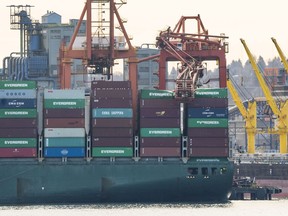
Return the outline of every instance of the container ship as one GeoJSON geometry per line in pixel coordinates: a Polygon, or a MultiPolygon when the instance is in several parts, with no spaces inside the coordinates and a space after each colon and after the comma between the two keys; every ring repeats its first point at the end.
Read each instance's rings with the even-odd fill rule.
{"type": "MultiPolygon", "coordinates": [[[[0,204],[76,203],[125,202],[174,202],[227,201],[232,188],[233,174],[233,163],[229,161],[228,122],[228,102],[226,84],[226,64],[225,55],[227,47],[224,36],[210,36],[204,27],[199,15],[194,17],[182,17],[173,31],[169,28],[157,37],[158,54],[138,60],[120,19],[119,21],[128,46],[127,50],[114,39],[113,13],[119,17],[114,1],[91,1],[87,0],[83,12],[108,4],[107,14],[110,14],[110,37],[105,40],[113,44],[100,44],[100,39],[90,37],[88,33],[81,49],[74,50],[73,42],[77,39],[77,33],[72,34],[69,47],[62,43],[57,60],[59,72],[56,77],[53,65],[53,49],[47,48],[52,54],[46,55],[45,49],[39,48],[39,41],[49,38],[56,40],[58,30],[52,25],[51,35],[40,37],[49,31],[49,25],[43,25],[44,30],[28,22],[17,24],[25,26],[29,25],[27,34],[29,39],[27,57],[8,57],[4,59],[3,76],[0,87],[0,204]],[[137,64],[155,58],[159,65],[159,81],[157,89],[138,89],[137,64]],[[89,88],[72,87],[71,83],[72,77],[70,72],[72,59],[80,59],[95,74],[105,75],[108,79],[92,80],[89,84],[89,88]],[[205,60],[218,60],[219,74],[214,88],[199,87],[203,73],[205,60]],[[116,58],[128,59],[129,67],[129,79],[122,81],[111,81],[112,67],[116,58]],[[174,90],[166,90],[166,71],[167,61],[176,61],[180,64],[174,90]],[[193,19],[198,25],[198,34],[186,34],[181,31],[185,21],[193,19]],[[91,7],[91,3],[96,3],[96,7],[91,7]],[[33,44],[34,38],[38,44],[33,44]],[[35,27],[35,31],[28,32],[35,27]]],[[[86,32],[91,32],[91,18],[87,12],[86,32]]],[[[17,10],[14,14],[12,9],[11,21],[19,22],[17,10]]],[[[81,29],[82,15],[75,29],[81,29]]],[[[15,11],[22,7],[14,7],[15,11]]],[[[108,35],[100,35],[102,39],[108,35]]]]}
{"type": "Polygon", "coordinates": [[[63,90],[43,89],[41,94],[34,81],[1,81],[0,127],[1,141],[0,146],[1,192],[0,203],[41,203],[134,202],[225,201],[230,190],[233,174],[233,165],[227,160],[228,152],[227,89],[198,89],[193,100],[185,103],[175,99],[174,92],[165,90],[139,90],[139,111],[137,118],[139,129],[138,133],[134,133],[130,81],[92,81],[91,86],[91,96],[85,96],[85,90],[63,90]]]}

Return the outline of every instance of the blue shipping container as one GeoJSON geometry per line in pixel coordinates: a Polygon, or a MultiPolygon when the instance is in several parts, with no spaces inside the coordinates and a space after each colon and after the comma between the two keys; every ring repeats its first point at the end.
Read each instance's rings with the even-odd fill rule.
{"type": "Polygon", "coordinates": [[[19,99],[17,98],[26,99],[35,99],[36,97],[36,90],[34,89],[4,89],[0,89],[0,98],[5,99],[19,99]]]}
{"type": "Polygon", "coordinates": [[[27,109],[32,108],[36,108],[37,104],[37,100],[35,99],[0,99],[0,109],[7,109],[20,108],[27,109]]]}
{"type": "Polygon", "coordinates": [[[96,108],[92,110],[92,117],[95,118],[132,118],[132,116],[133,112],[131,108],[96,108]]]}
{"type": "Polygon", "coordinates": [[[79,147],[64,148],[58,147],[60,148],[54,147],[56,148],[50,148],[46,147],[44,150],[44,156],[47,157],[84,157],[85,155],[85,148],[79,147]]]}
{"type": "Polygon", "coordinates": [[[188,118],[228,118],[228,109],[226,108],[213,108],[209,107],[207,108],[188,108],[188,118]]]}

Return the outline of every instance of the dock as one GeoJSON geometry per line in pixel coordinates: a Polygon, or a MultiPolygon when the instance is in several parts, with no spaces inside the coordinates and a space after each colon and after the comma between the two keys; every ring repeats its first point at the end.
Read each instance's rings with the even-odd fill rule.
{"type": "Polygon", "coordinates": [[[277,194],[282,192],[282,189],[276,187],[266,186],[261,186],[261,187],[254,183],[254,181],[249,178],[242,178],[238,179],[234,179],[231,194],[229,199],[232,200],[243,200],[247,199],[254,200],[271,200],[273,194],[277,194]]]}

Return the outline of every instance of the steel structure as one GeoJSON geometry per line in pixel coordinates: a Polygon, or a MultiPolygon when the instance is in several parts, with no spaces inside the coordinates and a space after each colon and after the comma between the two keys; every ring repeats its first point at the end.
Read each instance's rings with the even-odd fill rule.
{"type": "Polygon", "coordinates": [[[113,0],[87,0],[82,11],[79,21],[72,36],[69,44],[63,42],[60,48],[59,56],[60,64],[59,72],[60,76],[60,89],[69,89],[71,86],[71,59],[81,59],[85,68],[91,68],[95,74],[96,73],[106,75],[110,80],[110,75],[112,75],[112,68],[114,65],[114,60],[128,58],[129,66],[129,78],[131,81],[132,95],[134,112],[136,112],[137,92],[137,72],[136,51],[132,44],[124,26],[124,22],[121,18],[118,9],[127,1],[121,0],[117,2],[113,0]],[[86,14],[86,36],[84,45],[84,49],[75,49],[73,46],[85,14],[86,14]],[[115,21],[118,21],[119,26],[116,27],[122,32],[126,44],[127,42],[127,48],[116,48],[115,31],[116,28],[115,21]],[[105,13],[106,14],[105,18],[101,15],[105,13]]]}
{"type": "Polygon", "coordinates": [[[245,127],[247,135],[247,153],[252,154],[256,153],[255,152],[255,136],[257,132],[257,110],[256,112],[257,105],[255,100],[249,101],[248,100],[248,104],[247,109],[246,109],[241,99],[233,85],[231,81],[232,80],[227,79],[227,86],[235,103],[244,119],[245,119],[245,127]]]}
{"type": "Polygon", "coordinates": [[[280,102],[279,107],[278,106],[273,97],[271,92],[264,79],[260,72],[260,71],[253,56],[248,47],[246,44],[245,40],[241,39],[240,39],[242,43],[247,54],[253,69],[260,85],[267,100],[267,102],[271,108],[273,112],[277,117],[278,122],[276,126],[277,127],[277,131],[279,135],[280,145],[280,153],[282,154],[286,154],[287,152],[287,147],[288,119],[288,102],[287,100],[283,101],[280,102]]]}
{"type": "Polygon", "coordinates": [[[219,72],[220,86],[221,88],[226,87],[226,60],[225,55],[228,51],[228,43],[225,42],[226,36],[219,36],[209,35],[202,22],[199,15],[197,16],[182,16],[172,31],[169,27],[166,31],[161,32],[157,40],[157,45],[161,50],[158,58],[159,68],[159,89],[166,89],[166,79],[167,61],[181,61],[189,70],[192,77],[191,78],[192,82],[195,83],[195,79],[201,74],[197,73],[200,72],[202,67],[200,63],[207,60],[215,60],[219,62],[219,72]],[[191,28],[190,24],[196,21],[196,29],[191,28]],[[188,31],[194,31],[194,33],[188,33],[188,31]]]}
{"type": "Polygon", "coordinates": [[[82,59],[84,65],[93,69],[94,73],[99,73],[108,76],[108,80],[112,72],[112,68],[114,65],[114,60],[128,58],[130,63],[129,73],[129,77],[133,84],[133,90],[136,85],[137,87],[136,66],[136,61],[135,63],[136,53],[135,49],[132,45],[123,24],[124,22],[119,15],[118,8],[127,2],[122,0],[119,4],[112,0],[87,0],[82,11],[79,21],[71,38],[70,43],[66,45],[65,40],[62,44],[60,51],[60,85],[62,89],[69,89],[71,86],[71,59],[82,59]],[[86,13],[86,36],[84,45],[84,49],[74,49],[73,46],[81,24],[83,20],[86,13]],[[128,45],[128,49],[115,49],[115,17],[118,22],[120,31],[123,33],[125,40],[128,45]],[[108,20],[106,20],[100,16],[100,21],[99,16],[102,13],[110,14],[108,20]],[[106,4],[110,4],[107,7],[106,4]],[[98,16],[91,16],[93,15],[98,15],[98,16]],[[93,41],[97,41],[94,44],[93,41]]]}
{"type": "Polygon", "coordinates": [[[282,62],[286,71],[287,74],[288,72],[288,63],[286,58],[282,50],[278,44],[275,38],[271,37],[273,38],[271,38],[278,52],[282,62]]]}

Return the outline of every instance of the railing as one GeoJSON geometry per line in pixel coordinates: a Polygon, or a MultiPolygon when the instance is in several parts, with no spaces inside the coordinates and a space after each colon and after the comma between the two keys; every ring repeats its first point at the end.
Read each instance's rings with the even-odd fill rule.
{"type": "Polygon", "coordinates": [[[237,154],[233,154],[233,155],[230,159],[232,162],[233,160],[235,164],[258,164],[288,164],[288,154],[272,153],[267,153],[249,154],[244,153],[240,154],[241,153],[237,154]]]}

